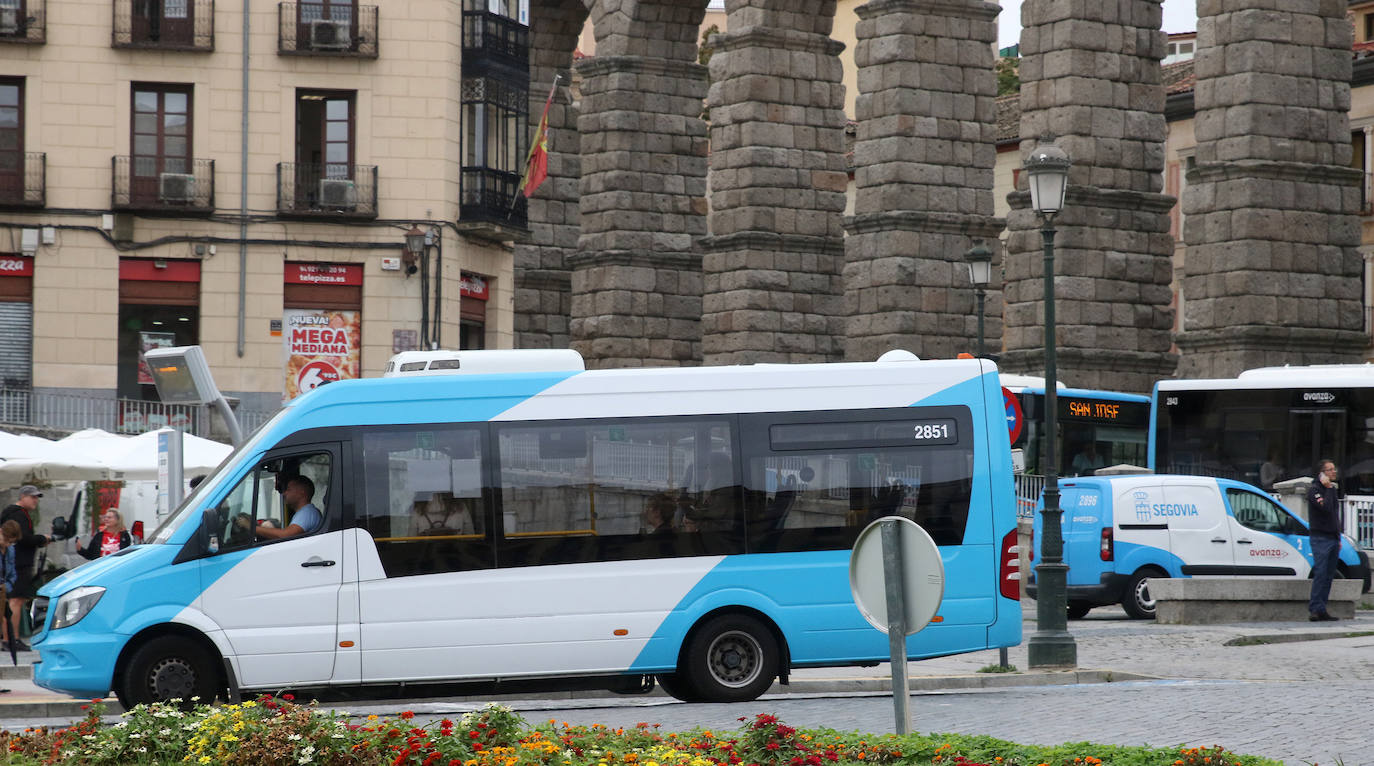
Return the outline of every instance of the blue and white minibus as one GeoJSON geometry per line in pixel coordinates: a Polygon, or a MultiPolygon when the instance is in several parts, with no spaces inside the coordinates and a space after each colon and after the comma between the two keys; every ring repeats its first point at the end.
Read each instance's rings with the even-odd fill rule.
{"type": "Polygon", "coordinates": [[[920,361],[906,358],[866,363],[464,373],[484,366],[475,359],[452,373],[335,382],[298,397],[252,435],[143,544],[74,569],[42,588],[33,608],[38,684],[84,698],[115,692],[125,706],[157,700],[237,698],[244,692],[294,689],[318,695],[416,696],[541,687],[645,691],[658,681],[682,700],[753,700],[793,668],[874,664],[889,657],[887,638],[864,621],[849,592],[847,562],[857,534],[876,517],[901,514],[921,524],[939,545],[948,580],[934,624],[907,640],[911,659],[1017,645],[1021,624],[1010,452],[997,371],[987,360],[920,361]],[[309,502],[323,522],[296,524],[292,512],[309,502]]]}

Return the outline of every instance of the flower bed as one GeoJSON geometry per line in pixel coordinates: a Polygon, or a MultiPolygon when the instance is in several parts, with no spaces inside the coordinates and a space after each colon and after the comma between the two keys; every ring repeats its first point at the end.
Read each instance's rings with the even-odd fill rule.
{"type": "Polygon", "coordinates": [[[344,714],[298,705],[287,695],[222,706],[199,705],[188,711],[173,705],[138,706],[113,726],[101,725],[102,704],[93,702],[87,718],[68,728],[2,732],[4,746],[0,764],[29,765],[204,764],[366,766],[815,766],[863,764],[919,766],[1282,766],[1275,760],[1232,754],[1220,748],[1165,748],[1121,747],[1078,743],[1047,747],[1021,745],[987,737],[942,734],[898,736],[790,728],[773,715],[759,714],[732,731],[662,732],[657,724],[641,723],[629,729],[571,725],[552,721],[533,727],[509,708],[494,703],[459,718],[420,723],[408,711],[393,719],[374,716],[355,724],[344,714]]]}

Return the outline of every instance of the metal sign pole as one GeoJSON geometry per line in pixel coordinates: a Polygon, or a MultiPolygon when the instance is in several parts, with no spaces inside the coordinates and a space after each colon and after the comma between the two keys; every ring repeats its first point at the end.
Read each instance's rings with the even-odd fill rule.
{"type": "Polygon", "coordinates": [[[902,531],[897,519],[884,519],[881,526],[882,560],[885,574],[884,585],[887,613],[887,633],[889,638],[891,678],[896,733],[901,736],[910,732],[909,687],[906,652],[907,622],[901,537],[902,531]]]}

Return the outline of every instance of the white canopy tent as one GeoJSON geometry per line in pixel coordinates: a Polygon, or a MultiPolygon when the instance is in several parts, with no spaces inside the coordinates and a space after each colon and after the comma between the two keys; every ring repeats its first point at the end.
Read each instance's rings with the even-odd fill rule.
{"type": "MultiPolygon", "coordinates": [[[[7,460],[0,464],[0,485],[15,485],[36,481],[54,482],[71,481],[128,480],[155,480],[158,474],[157,431],[151,431],[131,438],[95,429],[86,429],[51,444],[52,450],[50,454],[7,460]]],[[[184,475],[190,476],[211,471],[233,450],[231,446],[183,433],[183,447],[184,475]]]]}

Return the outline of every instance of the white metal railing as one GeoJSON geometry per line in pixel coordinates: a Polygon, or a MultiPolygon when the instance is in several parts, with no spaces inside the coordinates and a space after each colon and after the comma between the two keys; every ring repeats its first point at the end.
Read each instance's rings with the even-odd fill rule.
{"type": "Polygon", "coordinates": [[[1374,549],[1374,496],[1363,496],[1347,495],[1343,500],[1342,515],[1344,522],[1345,533],[1357,541],[1357,547],[1364,549],[1374,549]]]}
{"type": "Polygon", "coordinates": [[[1015,477],[1016,501],[1018,518],[1032,518],[1045,484],[1045,477],[1040,475],[1024,474],[1017,473],[1015,477]]]}
{"type": "MultiPolygon", "coordinates": [[[[211,439],[212,420],[205,406],[166,404],[160,402],[4,388],[0,388],[0,429],[5,425],[39,426],[60,431],[74,431],[89,428],[97,428],[114,433],[135,434],[168,426],[211,439]]],[[[235,411],[243,432],[248,433],[275,413],[240,408],[235,411]]]]}

